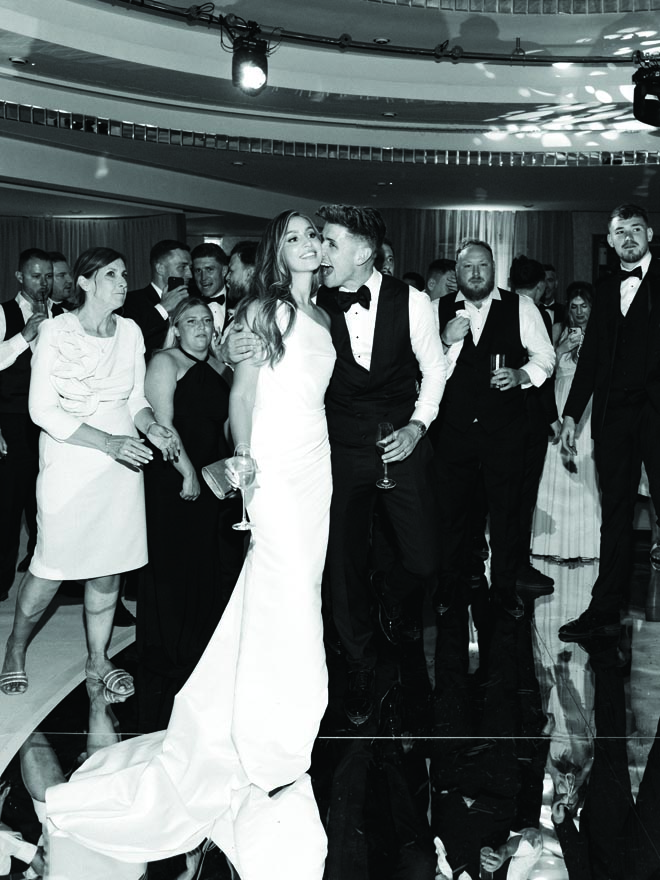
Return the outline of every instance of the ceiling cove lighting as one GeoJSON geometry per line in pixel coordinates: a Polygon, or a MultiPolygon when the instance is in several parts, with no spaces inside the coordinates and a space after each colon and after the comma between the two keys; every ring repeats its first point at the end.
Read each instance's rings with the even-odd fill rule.
{"type": "Polygon", "coordinates": [[[660,129],[660,60],[656,57],[651,58],[638,51],[634,56],[634,63],[638,65],[638,69],[633,75],[632,80],[635,85],[633,97],[633,114],[638,121],[660,129]]]}

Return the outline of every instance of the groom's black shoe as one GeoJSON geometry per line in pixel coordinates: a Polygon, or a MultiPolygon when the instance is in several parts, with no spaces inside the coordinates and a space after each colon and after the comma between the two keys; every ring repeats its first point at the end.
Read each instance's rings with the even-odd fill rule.
{"type": "Polygon", "coordinates": [[[348,687],[344,702],[344,709],[348,718],[354,725],[359,726],[365,723],[370,717],[374,710],[375,694],[375,669],[354,669],[348,671],[348,687]]]}
{"type": "Polygon", "coordinates": [[[559,640],[566,642],[582,642],[596,636],[617,636],[620,630],[620,617],[618,612],[600,612],[588,609],[577,618],[563,625],[559,630],[559,640]]]}

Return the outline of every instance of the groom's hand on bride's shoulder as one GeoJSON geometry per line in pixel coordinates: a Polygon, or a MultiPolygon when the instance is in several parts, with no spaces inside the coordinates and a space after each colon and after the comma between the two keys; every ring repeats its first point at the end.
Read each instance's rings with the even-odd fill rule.
{"type": "Polygon", "coordinates": [[[232,366],[257,354],[261,348],[260,339],[243,324],[232,323],[224,334],[219,347],[222,359],[227,366],[232,366]]]}

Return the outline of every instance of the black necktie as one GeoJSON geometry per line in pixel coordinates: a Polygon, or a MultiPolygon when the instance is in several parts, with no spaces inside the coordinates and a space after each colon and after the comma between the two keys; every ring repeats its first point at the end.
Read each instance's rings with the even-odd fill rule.
{"type": "Polygon", "coordinates": [[[642,269],[640,265],[631,271],[624,270],[623,268],[620,269],[619,276],[622,281],[626,280],[632,277],[636,277],[641,280],[643,276],[642,269]]]}
{"type": "Polygon", "coordinates": [[[356,291],[348,291],[338,290],[337,295],[337,301],[339,308],[347,312],[353,304],[358,304],[366,310],[370,309],[371,293],[367,286],[363,285],[356,291]]]}

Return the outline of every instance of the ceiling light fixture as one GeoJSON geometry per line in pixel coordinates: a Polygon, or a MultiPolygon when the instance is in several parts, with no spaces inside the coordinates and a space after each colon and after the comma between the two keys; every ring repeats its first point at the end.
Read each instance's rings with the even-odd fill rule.
{"type": "Polygon", "coordinates": [[[633,99],[633,113],[637,120],[648,125],[660,128],[660,61],[656,58],[650,58],[638,51],[633,56],[634,63],[638,65],[638,69],[633,75],[632,80],[635,85],[633,99]]]}
{"type": "Polygon", "coordinates": [[[268,74],[267,45],[266,41],[247,36],[235,38],[233,47],[232,70],[232,83],[248,95],[257,95],[267,86],[268,74]]]}
{"type": "Polygon", "coordinates": [[[221,43],[224,49],[232,52],[232,84],[248,95],[255,96],[261,93],[268,83],[268,56],[274,50],[262,33],[260,26],[255,21],[247,21],[235,15],[231,14],[220,18],[222,26],[221,43]]]}

